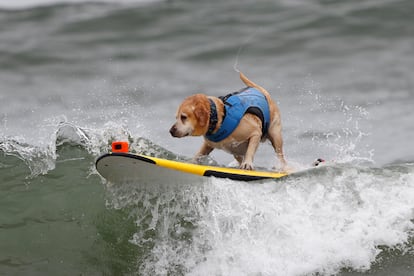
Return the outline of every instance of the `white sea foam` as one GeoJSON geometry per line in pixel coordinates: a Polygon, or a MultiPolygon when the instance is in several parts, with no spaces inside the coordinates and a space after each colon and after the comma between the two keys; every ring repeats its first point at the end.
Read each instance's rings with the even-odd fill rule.
{"type": "Polygon", "coordinates": [[[190,275],[300,275],[316,273],[327,275],[338,273],[341,268],[349,267],[355,270],[368,270],[385,246],[391,248],[405,245],[414,229],[412,220],[414,216],[414,177],[412,164],[408,173],[402,173],[392,169],[363,169],[355,167],[325,167],[312,174],[277,182],[269,182],[262,184],[250,184],[218,179],[212,179],[204,183],[176,191],[164,192],[158,197],[148,198],[144,201],[150,214],[143,212],[137,222],[138,230],[132,242],[144,247],[146,240],[147,231],[152,231],[151,241],[154,246],[140,269],[149,273],[164,274],[171,272],[178,272],[190,275]],[[185,222],[191,222],[192,227],[185,226],[185,222]]]}

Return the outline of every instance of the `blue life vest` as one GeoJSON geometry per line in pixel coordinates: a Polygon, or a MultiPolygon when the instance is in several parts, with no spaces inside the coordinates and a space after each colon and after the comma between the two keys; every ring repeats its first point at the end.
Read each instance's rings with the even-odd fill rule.
{"type": "Polygon", "coordinates": [[[218,142],[226,138],[235,130],[245,113],[251,113],[259,117],[262,122],[262,135],[266,135],[270,122],[270,114],[268,102],[262,92],[252,87],[247,87],[239,91],[220,98],[223,102],[225,107],[225,116],[219,129],[214,133],[208,132],[205,136],[207,139],[213,142],[218,142]]]}

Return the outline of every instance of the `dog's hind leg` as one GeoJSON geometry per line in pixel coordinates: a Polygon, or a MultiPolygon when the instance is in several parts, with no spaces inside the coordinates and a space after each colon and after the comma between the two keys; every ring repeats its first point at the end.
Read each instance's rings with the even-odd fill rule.
{"type": "Polygon", "coordinates": [[[283,170],[284,168],[284,171],[287,167],[287,163],[285,160],[283,150],[283,141],[281,133],[281,127],[280,123],[275,122],[274,121],[270,127],[269,126],[268,133],[268,137],[271,142],[274,149],[281,164],[283,170]]]}

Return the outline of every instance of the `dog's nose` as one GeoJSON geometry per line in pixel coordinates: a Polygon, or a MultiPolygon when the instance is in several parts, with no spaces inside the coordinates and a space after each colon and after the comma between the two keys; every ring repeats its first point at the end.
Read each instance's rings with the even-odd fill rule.
{"type": "Polygon", "coordinates": [[[175,137],[176,137],[176,130],[177,130],[175,125],[173,125],[170,129],[169,131],[172,136],[175,137]]]}

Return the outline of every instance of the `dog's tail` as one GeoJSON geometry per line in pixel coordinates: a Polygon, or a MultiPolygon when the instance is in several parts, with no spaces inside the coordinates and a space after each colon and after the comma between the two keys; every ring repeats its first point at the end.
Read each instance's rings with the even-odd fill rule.
{"type": "Polygon", "coordinates": [[[246,77],[241,71],[239,71],[240,77],[240,78],[247,86],[252,87],[257,87],[258,85],[253,82],[246,77]]]}
{"type": "Polygon", "coordinates": [[[269,93],[262,87],[258,85],[252,81],[247,78],[241,71],[239,71],[240,77],[240,78],[244,83],[246,86],[251,87],[252,87],[256,88],[260,90],[265,94],[270,97],[269,93]]]}

